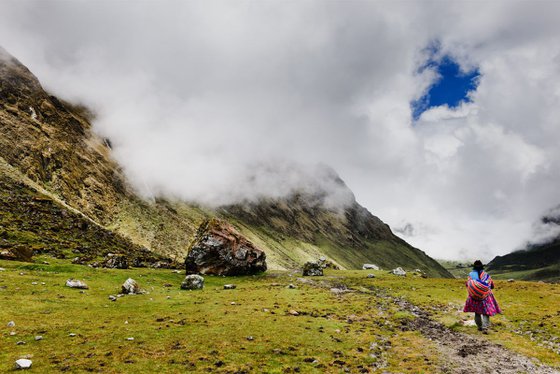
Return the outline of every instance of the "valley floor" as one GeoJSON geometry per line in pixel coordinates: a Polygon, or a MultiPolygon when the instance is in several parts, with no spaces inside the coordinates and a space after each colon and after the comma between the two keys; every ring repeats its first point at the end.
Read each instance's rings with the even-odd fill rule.
{"type": "Polygon", "coordinates": [[[324,372],[459,373],[559,373],[560,366],[560,285],[525,282],[497,281],[496,296],[505,314],[492,318],[493,325],[489,335],[482,335],[469,322],[473,315],[460,312],[466,295],[463,279],[426,279],[411,276],[397,277],[382,271],[328,271],[324,277],[303,278],[298,274],[286,272],[270,273],[252,277],[205,277],[205,289],[200,291],[183,291],[178,288],[185,275],[168,270],[142,269],[121,270],[95,269],[45,257],[33,263],[0,261],[0,372],[12,371],[17,358],[28,357],[34,362],[30,372],[176,373],[193,372],[256,373],[324,372]],[[114,302],[107,298],[120,292],[120,286],[129,276],[137,280],[148,293],[120,297],[114,302]],[[82,291],[65,287],[65,281],[70,278],[82,279],[90,289],[82,291]],[[237,289],[225,290],[223,286],[229,283],[237,284],[237,289]],[[369,273],[375,274],[375,278],[366,278],[369,273]],[[13,320],[16,326],[7,326],[13,320]]]}

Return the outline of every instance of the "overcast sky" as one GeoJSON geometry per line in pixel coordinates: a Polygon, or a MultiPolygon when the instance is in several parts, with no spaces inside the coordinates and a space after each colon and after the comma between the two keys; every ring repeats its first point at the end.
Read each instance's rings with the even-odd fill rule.
{"type": "Polygon", "coordinates": [[[115,156],[142,194],[166,194],[210,204],[222,204],[262,195],[281,196],[293,189],[325,183],[325,172],[317,164],[331,165],[354,192],[357,200],[411,243],[437,258],[490,258],[522,246],[529,240],[540,240],[556,233],[536,223],[543,214],[560,203],[560,2],[426,2],[279,1],[275,2],[209,1],[191,2],[169,1],[1,1],[0,6],[0,44],[30,68],[48,90],[61,97],[82,102],[97,111],[96,130],[113,141],[115,156]],[[452,57],[464,71],[480,70],[479,85],[470,95],[470,102],[452,110],[444,106],[429,109],[416,121],[412,120],[411,103],[421,98],[438,78],[434,69],[419,69],[431,58],[426,47],[439,42],[439,55],[452,57]]]}

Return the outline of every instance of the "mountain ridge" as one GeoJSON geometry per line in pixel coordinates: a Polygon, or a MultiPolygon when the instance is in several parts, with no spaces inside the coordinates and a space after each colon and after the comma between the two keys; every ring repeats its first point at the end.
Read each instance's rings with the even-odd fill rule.
{"type": "MultiPolygon", "coordinates": [[[[342,268],[359,268],[364,262],[373,262],[383,267],[402,266],[412,269],[420,268],[430,275],[449,277],[449,273],[427,255],[394,235],[388,226],[356,202],[353,196],[350,205],[341,210],[329,209],[321,203],[321,197],[298,192],[284,199],[261,199],[256,202],[233,205],[212,209],[171,199],[157,198],[152,202],[141,199],[127,181],[120,167],[111,156],[111,143],[94,133],[86,108],[62,101],[45,92],[37,78],[20,62],[5,54],[0,60],[0,130],[3,136],[0,140],[0,156],[12,167],[60,201],[107,230],[116,232],[134,243],[155,253],[182,261],[200,223],[209,217],[226,218],[266,252],[272,269],[285,269],[296,268],[304,262],[324,255],[342,268]],[[319,203],[308,203],[318,199],[319,203]]],[[[352,194],[335,172],[332,177],[352,194]]]]}

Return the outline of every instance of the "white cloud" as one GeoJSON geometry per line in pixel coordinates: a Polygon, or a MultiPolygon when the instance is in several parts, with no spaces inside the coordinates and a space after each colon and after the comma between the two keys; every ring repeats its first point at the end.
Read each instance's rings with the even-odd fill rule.
{"type": "Polygon", "coordinates": [[[145,194],[160,193],[208,203],[225,203],[262,195],[282,196],[293,188],[308,188],[325,183],[326,171],[313,165],[326,164],[334,167],[354,191],[358,200],[393,227],[413,224],[406,239],[435,257],[480,257],[487,259],[524,244],[533,234],[533,225],[544,211],[559,203],[557,188],[560,182],[560,68],[559,23],[560,3],[548,2],[437,2],[313,2],[127,2],[5,1],[0,4],[0,43],[36,73],[47,88],[62,97],[83,101],[99,113],[94,127],[112,140],[116,156],[130,177],[145,194]],[[455,109],[440,107],[426,111],[415,125],[412,121],[409,103],[419,98],[436,77],[433,71],[417,72],[425,57],[422,51],[433,40],[440,40],[442,53],[452,54],[466,71],[478,65],[481,73],[479,89],[471,96],[472,102],[455,109]]]}

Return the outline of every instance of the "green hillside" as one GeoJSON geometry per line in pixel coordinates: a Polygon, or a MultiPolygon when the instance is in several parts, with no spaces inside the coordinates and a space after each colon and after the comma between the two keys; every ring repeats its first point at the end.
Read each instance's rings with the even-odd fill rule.
{"type": "MultiPolygon", "coordinates": [[[[309,206],[304,196],[296,195],[288,199],[225,207],[216,211],[185,202],[162,199],[147,201],[140,198],[126,180],[118,164],[112,159],[110,142],[94,134],[90,121],[92,114],[84,107],[64,102],[44,91],[36,77],[15,58],[2,58],[0,64],[0,155],[6,167],[2,170],[11,170],[11,179],[20,185],[24,185],[56,201],[58,205],[83,217],[94,225],[127,240],[131,249],[138,247],[181,262],[200,223],[209,217],[218,216],[228,219],[244,234],[267,253],[269,269],[287,269],[300,267],[303,262],[324,256],[343,268],[360,268],[363,263],[374,263],[386,268],[400,266],[408,270],[418,268],[433,276],[451,276],[448,272],[424,253],[396,237],[382,221],[355,202],[341,213],[328,210],[320,204],[309,206]]],[[[39,206],[29,206],[30,212],[39,206]]]]}

